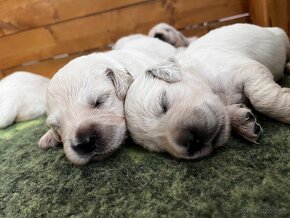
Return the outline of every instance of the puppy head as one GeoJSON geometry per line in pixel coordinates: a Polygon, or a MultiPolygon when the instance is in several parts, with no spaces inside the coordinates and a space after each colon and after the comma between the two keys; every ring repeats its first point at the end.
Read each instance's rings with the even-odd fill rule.
{"type": "Polygon", "coordinates": [[[229,121],[224,106],[219,97],[214,94],[206,81],[202,78],[192,73],[192,69],[181,68],[171,60],[147,71],[146,75],[138,78],[131,85],[125,101],[125,111],[127,123],[127,127],[132,137],[136,142],[153,151],[165,151],[178,158],[189,159],[195,159],[209,155],[215,147],[223,145],[228,138],[229,132],[229,121]]]}
{"type": "Polygon", "coordinates": [[[173,27],[165,23],[162,23],[158,24],[152,28],[150,30],[148,34],[149,36],[157,38],[170,44],[174,46],[175,47],[186,47],[189,45],[189,41],[177,30],[173,27]]]}
{"type": "Polygon", "coordinates": [[[47,93],[48,114],[47,123],[51,128],[41,139],[39,143],[40,147],[44,148],[53,146],[60,142],[62,142],[66,156],[72,163],[80,165],[85,164],[92,160],[99,160],[105,158],[117,149],[121,144],[125,138],[126,130],[124,115],[123,102],[128,88],[132,81],[131,76],[119,64],[104,54],[100,53],[81,57],[72,61],[62,68],[52,79],[49,85],[47,93]]]}

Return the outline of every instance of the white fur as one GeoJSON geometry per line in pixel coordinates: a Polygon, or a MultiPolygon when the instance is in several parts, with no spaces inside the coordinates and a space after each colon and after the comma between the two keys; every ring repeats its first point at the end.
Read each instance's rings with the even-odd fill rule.
{"type": "Polygon", "coordinates": [[[57,72],[52,79],[49,85],[47,94],[48,116],[48,123],[51,128],[39,141],[40,148],[47,148],[57,145],[60,140],[63,144],[65,153],[69,160],[76,164],[83,164],[95,159],[100,159],[118,148],[124,140],[126,131],[126,127],[123,106],[126,93],[133,79],[137,77],[148,68],[175,54],[176,49],[170,45],[154,38],[139,35],[126,37],[118,41],[114,47],[115,50],[102,53],[96,53],[74,59],[57,72]],[[90,131],[99,131],[106,142],[105,147],[101,153],[97,153],[93,152],[86,155],[79,155],[71,147],[80,143],[77,133],[91,126],[93,126],[90,131]],[[92,105],[104,94],[107,96],[104,102],[100,107],[96,108],[92,105]]]}
{"type": "Polygon", "coordinates": [[[151,28],[148,34],[151,37],[155,37],[160,39],[172,45],[177,48],[182,47],[186,47],[192,42],[198,39],[197,37],[186,37],[180,32],[170,25],[166,23],[160,23],[151,28]]]}
{"type": "MultiPolygon", "coordinates": [[[[282,78],[289,48],[288,38],[284,31],[278,28],[264,28],[247,24],[237,24],[217,29],[212,31],[191,44],[184,52],[180,52],[175,58],[179,72],[182,76],[182,81],[174,83],[168,83],[163,80],[144,75],[133,82],[127,94],[125,105],[125,110],[127,121],[127,126],[133,139],[138,143],[151,150],[158,151],[166,151],[178,158],[193,159],[210,154],[214,147],[222,146],[227,140],[230,129],[228,106],[239,103],[245,103],[248,98],[255,109],[282,122],[290,123],[290,89],[283,89],[274,82],[282,78]],[[181,146],[178,141],[189,129],[207,136],[201,139],[206,147],[192,155],[188,154],[188,147],[181,146]],[[159,96],[164,96],[166,92],[167,112],[162,114],[162,104],[159,96]]],[[[163,72],[177,72],[169,69],[163,72]]],[[[159,64],[156,69],[162,70],[159,64]]]]}
{"type": "Polygon", "coordinates": [[[45,94],[49,81],[47,78],[34,74],[26,72],[16,72],[4,78],[0,83],[0,128],[4,128],[10,125],[15,122],[23,121],[33,119],[45,113],[46,111],[45,94]]]}

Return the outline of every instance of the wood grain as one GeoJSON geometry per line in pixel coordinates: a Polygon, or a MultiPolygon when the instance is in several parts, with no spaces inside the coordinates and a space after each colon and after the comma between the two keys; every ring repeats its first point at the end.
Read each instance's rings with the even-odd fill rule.
{"type": "Polygon", "coordinates": [[[200,26],[190,29],[186,29],[181,31],[183,34],[189,37],[194,36],[201,36],[207,33],[211,30],[224,26],[233,24],[238,23],[250,23],[250,18],[249,16],[245,16],[245,17],[236,18],[220,22],[214,22],[208,23],[205,25],[200,26]]]}
{"type": "Polygon", "coordinates": [[[196,23],[202,23],[206,21],[214,21],[224,17],[230,16],[247,12],[247,0],[206,0],[202,1],[182,0],[167,1],[161,0],[155,0],[142,3],[102,13],[71,20],[31,30],[0,38],[0,69],[7,69],[21,64],[28,61],[48,59],[56,55],[67,53],[70,54],[95,49],[106,46],[122,36],[134,33],[145,33],[155,24],[161,22],[168,22],[180,28],[196,23]]]}
{"type": "Polygon", "coordinates": [[[288,0],[282,0],[276,1],[272,0],[268,0],[269,19],[270,25],[270,26],[274,26],[279,27],[285,30],[290,37],[290,20],[289,22],[290,16],[290,1],[288,0]]]}
{"type": "Polygon", "coordinates": [[[251,18],[252,22],[255,24],[262,26],[267,26],[278,27],[283,28],[287,33],[289,37],[290,35],[290,1],[288,0],[250,0],[249,3],[251,18]]]}
{"type": "MultiPolygon", "coordinates": [[[[13,72],[22,70],[23,71],[27,71],[42,75],[47,77],[51,77],[63,66],[69,61],[79,56],[87,54],[88,53],[80,53],[59,59],[55,59],[44,61],[42,61],[38,63],[27,66],[21,66],[8,69],[3,71],[4,75],[8,75],[13,72]]],[[[222,22],[215,22],[209,23],[205,26],[200,26],[195,28],[182,30],[182,33],[190,37],[191,36],[200,36],[205,34],[209,31],[216,28],[226,25],[229,25],[235,23],[249,23],[250,21],[249,17],[248,16],[229,20],[222,22]]]]}
{"type": "Polygon", "coordinates": [[[268,15],[269,17],[268,6],[268,0],[249,0],[249,7],[251,18],[252,23],[262,26],[267,27],[265,26],[269,26],[269,22],[268,15]]]}
{"type": "Polygon", "coordinates": [[[44,0],[7,0],[5,1],[0,1],[0,36],[15,33],[26,30],[61,22],[78,18],[119,8],[128,6],[142,2],[146,0],[109,0],[111,1],[105,0],[48,0],[50,1],[44,0]]]}
{"type": "Polygon", "coordinates": [[[195,1],[187,0],[177,1],[175,5],[176,10],[175,10],[172,22],[176,28],[181,28],[188,25],[197,24],[210,21],[216,21],[221,18],[232,16],[249,12],[248,4],[248,0],[218,0],[214,1],[210,0],[195,1]]]}
{"type": "Polygon", "coordinates": [[[21,66],[8,69],[3,71],[2,74],[6,76],[14,72],[19,71],[26,71],[41,75],[47,77],[51,78],[57,71],[71,60],[85,54],[80,53],[80,54],[73,55],[63,58],[57,59],[53,59],[36,63],[31,65],[25,66],[21,66]]]}

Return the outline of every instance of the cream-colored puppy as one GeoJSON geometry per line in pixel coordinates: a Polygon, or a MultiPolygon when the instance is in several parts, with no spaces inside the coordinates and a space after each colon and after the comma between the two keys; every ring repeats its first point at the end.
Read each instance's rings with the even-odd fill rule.
{"type": "Polygon", "coordinates": [[[170,25],[166,23],[160,23],[151,28],[148,34],[150,37],[154,37],[166,42],[172,45],[177,48],[182,47],[186,47],[192,42],[198,39],[197,37],[186,37],[180,32],[170,25]]]}
{"type": "Polygon", "coordinates": [[[285,123],[290,123],[290,89],[281,87],[274,82],[282,78],[289,48],[288,38],[284,31],[278,28],[264,28],[247,24],[237,24],[217,29],[212,31],[191,44],[186,50],[175,57],[150,69],[144,74],[133,82],[127,94],[125,105],[125,111],[128,129],[132,137],[136,142],[153,151],[165,151],[178,158],[195,159],[209,155],[215,148],[225,144],[230,133],[230,125],[236,131],[250,141],[256,142],[261,135],[262,131],[251,111],[243,105],[249,101],[256,110],[266,115],[285,123]]]}
{"type": "Polygon", "coordinates": [[[16,72],[4,78],[0,83],[0,128],[4,128],[16,122],[28,120],[33,119],[41,115],[45,114],[46,110],[45,95],[49,80],[45,77],[30,73],[26,72],[16,72]]]}
{"type": "Polygon", "coordinates": [[[167,58],[175,54],[176,49],[170,45],[159,40],[141,35],[124,37],[117,42],[114,48],[115,50],[102,53],[97,53],[77,58],[71,61],[57,72],[52,79],[48,87],[47,96],[48,115],[47,122],[51,129],[39,140],[39,147],[44,148],[54,147],[59,143],[63,144],[65,153],[67,157],[72,163],[80,165],[85,164],[92,160],[99,160],[106,157],[119,148],[126,135],[126,126],[123,107],[125,97],[128,89],[133,79],[150,67],[167,58]]]}

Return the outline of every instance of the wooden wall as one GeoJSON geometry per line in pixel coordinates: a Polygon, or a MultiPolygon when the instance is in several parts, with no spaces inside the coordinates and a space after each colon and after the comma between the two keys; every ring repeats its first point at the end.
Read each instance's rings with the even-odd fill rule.
{"type": "Polygon", "coordinates": [[[268,26],[274,26],[283,28],[288,34],[289,37],[290,35],[290,0],[250,0],[250,12],[253,23],[257,24],[258,25],[267,27],[268,26]]]}
{"type": "Polygon", "coordinates": [[[286,4],[289,8],[289,0],[280,0],[275,2],[284,2],[284,4],[275,4],[274,8],[262,14],[263,18],[260,18],[261,8],[269,7],[269,3],[275,0],[1,0],[0,6],[0,78],[12,72],[19,70],[25,70],[51,77],[57,70],[70,60],[76,57],[93,51],[109,49],[109,45],[122,36],[134,33],[147,33],[152,26],[160,22],[168,22],[188,35],[201,35],[216,27],[238,22],[250,22],[249,9],[250,2],[255,22],[267,25],[280,24],[289,30],[289,22],[285,24],[285,18],[275,15],[286,4]],[[270,14],[272,19],[270,24],[266,22],[270,14]]]}

